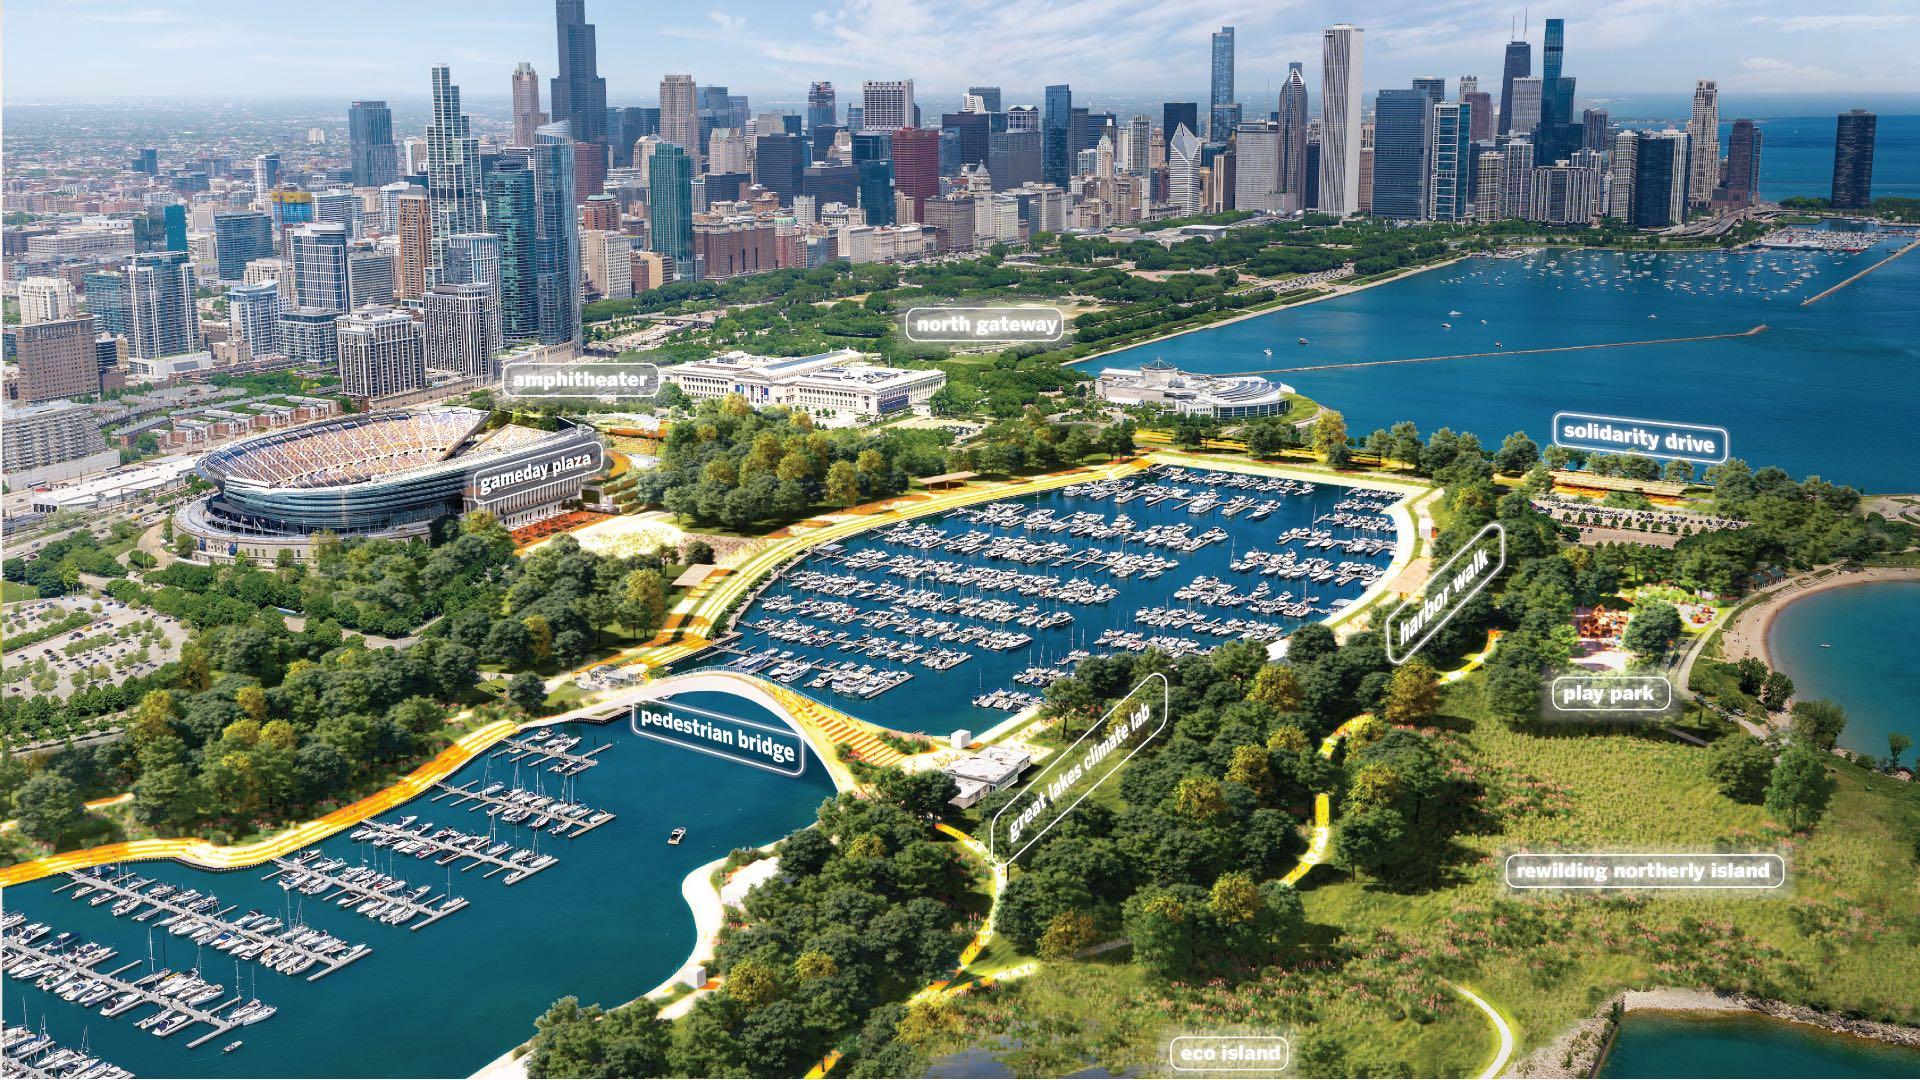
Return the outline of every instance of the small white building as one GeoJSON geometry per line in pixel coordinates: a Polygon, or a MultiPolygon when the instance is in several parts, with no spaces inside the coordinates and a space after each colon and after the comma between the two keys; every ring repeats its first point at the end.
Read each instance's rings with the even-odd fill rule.
{"type": "Polygon", "coordinates": [[[1242,419],[1285,414],[1289,408],[1287,396],[1293,392],[1292,386],[1255,376],[1214,376],[1186,373],[1158,359],[1135,369],[1108,368],[1102,371],[1095,386],[1099,399],[1123,405],[1156,405],[1184,414],[1213,416],[1218,419],[1242,419]]]}
{"type": "Polygon", "coordinates": [[[813,413],[842,413],[866,417],[887,415],[923,405],[946,383],[944,371],[889,368],[865,362],[856,350],[842,350],[802,357],[761,357],[738,351],[669,367],[660,375],[696,401],[716,399],[738,393],[754,406],[781,405],[813,413]]]}
{"type": "Polygon", "coordinates": [[[1012,787],[1032,762],[1031,754],[1009,746],[989,746],[971,756],[954,761],[942,770],[956,781],[960,792],[949,803],[961,809],[971,808],[988,795],[1012,787]]]}

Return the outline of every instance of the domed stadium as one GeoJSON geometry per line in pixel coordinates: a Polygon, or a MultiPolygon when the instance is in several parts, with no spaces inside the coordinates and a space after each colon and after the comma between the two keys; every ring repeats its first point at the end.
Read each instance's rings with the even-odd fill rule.
{"type": "Polygon", "coordinates": [[[399,410],[340,417],[247,439],[204,455],[195,470],[218,490],[185,506],[176,516],[176,527],[195,537],[202,554],[218,560],[242,555],[270,559],[286,548],[304,560],[314,535],[400,537],[425,534],[435,519],[486,508],[511,528],[544,519],[580,497],[582,485],[604,465],[602,446],[592,429],[562,421],[551,431],[501,421],[488,411],[465,408],[399,410]]]}

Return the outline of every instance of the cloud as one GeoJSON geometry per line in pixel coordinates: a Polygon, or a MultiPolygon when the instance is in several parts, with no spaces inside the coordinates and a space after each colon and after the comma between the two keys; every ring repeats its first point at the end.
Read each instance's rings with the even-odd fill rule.
{"type": "Polygon", "coordinates": [[[709,11],[709,18],[724,31],[730,33],[737,33],[745,27],[746,19],[720,11],[709,11]]]}
{"type": "Polygon", "coordinates": [[[1895,29],[1920,25],[1920,15],[1890,13],[1886,14],[1841,14],[1792,16],[1770,19],[1783,30],[1791,32],[1810,32],[1840,30],[1874,30],[1895,29]]]}

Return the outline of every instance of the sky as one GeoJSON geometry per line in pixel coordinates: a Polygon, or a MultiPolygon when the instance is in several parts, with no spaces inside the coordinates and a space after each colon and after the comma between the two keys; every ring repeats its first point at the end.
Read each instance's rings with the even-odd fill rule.
{"type": "MultiPolygon", "coordinates": [[[[1346,19],[1365,28],[1364,80],[1368,89],[1405,85],[1412,76],[1475,74],[1497,90],[1501,52],[1521,11],[1461,0],[1372,0],[1366,5],[1274,0],[746,0],[685,6],[653,0],[587,0],[588,18],[598,26],[599,64],[613,105],[652,103],[662,74],[677,72],[769,100],[797,100],[810,80],[832,79],[849,101],[862,79],[912,78],[921,97],[949,96],[972,84],[1003,85],[1012,104],[1057,81],[1087,92],[1145,92],[1194,97],[1206,86],[1209,34],[1221,24],[1237,27],[1239,99],[1265,103],[1285,78],[1287,60],[1304,61],[1310,87],[1318,83],[1320,28],[1346,19]]],[[[1,91],[8,102],[166,98],[425,97],[426,66],[446,62],[470,98],[504,97],[513,65],[530,60],[545,82],[556,64],[552,6],[547,0],[342,0],[290,5],[211,0],[4,0],[1,91]]],[[[1920,5],[1910,0],[1610,0],[1531,12],[1536,74],[1543,18],[1567,18],[1567,73],[1577,76],[1581,93],[1688,92],[1695,78],[1716,78],[1724,92],[1920,92],[1913,57],[1920,52],[1920,5]]]]}

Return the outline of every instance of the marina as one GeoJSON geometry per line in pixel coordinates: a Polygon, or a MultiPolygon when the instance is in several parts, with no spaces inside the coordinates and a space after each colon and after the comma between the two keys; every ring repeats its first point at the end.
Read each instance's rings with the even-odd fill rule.
{"type": "Polygon", "coordinates": [[[135,1022],[134,1027],[162,1040],[197,1024],[210,1029],[187,1043],[188,1048],[197,1047],[236,1029],[270,1018],[278,1009],[236,992],[229,998],[225,987],[193,973],[157,969],[130,979],[121,977],[143,964],[137,960],[110,971],[97,970],[118,954],[113,948],[94,942],[81,942],[73,932],[62,932],[41,943],[52,930],[48,923],[28,922],[16,913],[7,919],[19,920],[0,933],[0,973],[17,984],[32,980],[36,987],[84,1009],[97,1009],[101,1016],[114,1018],[144,1006],[159,1010],[135,1022]]]}
{"type": "Polygon", "coordinates": [[[399,855],[411,855],[439,866],[455,868],[464,873],[482,866],[490,867],[481,876],[490,878],[503,873],[502,882],[510,887],[553,865],[559,860],[537,851],[537,832],[534,848],[519,847],[508,841],[496,840],[493,834],[471,834],[447,827],[436,828],[431,820],[415,825],[416,815],[408,815],[395,822],[370,820],[355,828],[349,835],[354,841],[365,841],[399,855]]]}
{"type": "Polygon", "coordinates": [[[922,731],[975,726],[982,712],[1019,712],[1038,703],[1046,685],[1088,654],[1159,649],[1173,656],[1200,655],[1227,641],[1278,642],[1304,622],[1336,614],[1381,580],[1399,540],[1393,514],[1399,493],[1266,474],[1162,465],[1126,477],[1068,485],[1053,492],[956,509],[817,547],[774,579],[746,606],[722,655],[725,667],[847,702],[906,700],[922,731]]]}
{"type": "Polygon", "coordinates": [[[577,775],[597,764],[597,755],[610,748],[611,744],[605,744],[583,754],[576,754],[571,751],[582,742],[584,736],[568,735],[554,728],[546,728],[502,740],[489,756],[528,766],[545,765],[548,771],[564,776],[577,775]]]}
{"type": "Polygon", "coordinates": [[[527,823],[531,829],[545,829],[552,834],[573,839],[614,820],[614,813],[519,787],[496,781],[482,786],[483,780],[474,780],[456,788],[442,780],[433,786],[440,792],[430,799],[435,802],[450,798],[449,806],[478,810],[511,824],[527,823]]]}
{"type": "Polygon", "coordinates": [[[419,930],[469,905],[469,900],[446,893],[430,898],[431,885],[411,887],[406,880],[365,865],[350,866],[345,859],[329,858],[316,849],[308,849],[288,858],[273,859],[274,871],[265,876],[268,880],[278,878],[283,889],[337,904],[367,918],[390,925],[407,925],[407,930],[419,930]]]}
{"type": "Polygon", "coordinates": [[[51,1038],[28,1027],[0,1027],[0,1062],[5,1063],[0,1075],[33,1078],[97,1078],[101,1080],[127,1080],[135,1074],[89,1054],[84,1047],[78,1050],[62,1048],[51,1038]]]}

